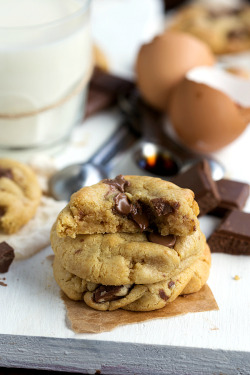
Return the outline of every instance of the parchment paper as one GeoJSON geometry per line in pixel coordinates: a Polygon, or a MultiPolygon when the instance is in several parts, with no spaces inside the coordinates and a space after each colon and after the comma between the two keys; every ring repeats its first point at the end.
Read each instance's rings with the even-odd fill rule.
{"type": "Polygon", "coordinates": [[[78,302],[70,300],[66,295],[62,293],[62,298],[66,306],[68,323],[73,331],[77,333],[99,333],[111,330],[118,326],[142,322],[149,320],[162,318],[166,319],[171,317],[188,313],[210,311],[219,309],[215,299],[209,287],[206,284],[200,291],[189,295],[179,296],[175,301],[170,303],[165,307],[161,309],[149,312],[133,312],[120,309],[115,311],[97,311],[89,307],[83,302],[78,302]]]}

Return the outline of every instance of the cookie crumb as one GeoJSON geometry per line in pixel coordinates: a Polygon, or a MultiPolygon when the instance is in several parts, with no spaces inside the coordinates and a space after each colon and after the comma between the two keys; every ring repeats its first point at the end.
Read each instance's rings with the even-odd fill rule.
{"type": "Polygon", "coordinates": [[[237,275],[235,275],[233,279],[236,280],[240,280],[240,277],[237,275]]]}

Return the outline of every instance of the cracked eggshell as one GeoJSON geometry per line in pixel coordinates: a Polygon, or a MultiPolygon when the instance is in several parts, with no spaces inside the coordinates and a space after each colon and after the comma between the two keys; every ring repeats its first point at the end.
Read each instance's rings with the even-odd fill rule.
{"type": "Polygon", "coordinates": [[[163,34],[156,37],[149,43],[142,46],[139,51],[137,58],[136,64],[137,84],[142,95],[145,100],[154,107],[160,110],[166,110],[170,92],[172,88],[178,84],[189,70],[195,67],[204,65],[209,66],[215,64],[215,59],[208,46],[196,38],[185,33],[172,31],[167,31],[163,34]]]}
{"type": "Polygon", "coordinates": [[[237,138],[246,128],[250,118],[250,82],[226,72],[213,68],[197,68],[187,73],[186,77],[176,86],[172,93],[169,105],[169,116],[174,129],[181,142],[193,150],[200,152],[212,152],[224,147],[237,138]]]}

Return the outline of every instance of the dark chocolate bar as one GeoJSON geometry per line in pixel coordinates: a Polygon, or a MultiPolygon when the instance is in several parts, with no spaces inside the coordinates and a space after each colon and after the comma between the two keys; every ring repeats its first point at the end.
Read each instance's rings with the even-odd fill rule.
{"type": "Polygon", "coordinates": [[[171,179],[171,183],[172,182],[182,188],[187,188],[192,190],[195,194],[195,198],[199,206],[200,210],[200,216],[204,215],[212,210],[217,207],[220,200],[219,193],[215,182],[213,181],[210,168],[209,163],[204,159],[191,167],[186,171],[177,175],[171,179]]]}
{"type": "Polygon", "coordinates": [[[210,237],[208,243],[212,252],[218,252],[227,253],[235,255],[250,255],[250,213],[246,213],[239,210],[232,210],[225,218],[219,226],[215,231],[210,237]]]}
{"type": "Polygon", "coordinates": [[[216,182],[216,183],[220,197],[220,202],[217,208],[212,211],[211,214],[216,216],[223,217],[231,210],[235,209],[242,210],[244,207],[249,196],[249,185],[246,183],[231,180],[223,179],[216,182]]]}
{"type": "Polygon", "coordinates": [[[104,71],[99,68],[95,68],[92,77],[90,81],[89,88],[88,96],[86,106],[85,117],[88,117],[100,111],[108,108],[116,104],[119,97],[119,95],[123,95],[129,93],[135,88],[135,84],[132,82],[123,78],[110,74],[104,71]]]}

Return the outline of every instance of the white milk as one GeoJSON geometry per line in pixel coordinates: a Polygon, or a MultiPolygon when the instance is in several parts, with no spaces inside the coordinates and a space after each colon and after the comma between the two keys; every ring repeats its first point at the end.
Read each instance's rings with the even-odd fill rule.
{"type": "Polygon", "coordinates": [[[72,95],[81,82],[86,85],[92,68],[92,50],[90,34],[88,5],[89,1],[85,0],[0,0],[0,150],[6,148],[41,148],[49,146],[64,139],[69,134],[72,127],[83,114],[83,102],[86,89],[82,90],[80,94],[72,95]],[[33,113],[37,111],[35,115],[22,117],[18,115],[33,113]],[[55,108],[43,111],[48,106],[55,108]],[[7,119],[5,115],[10,115],[12,119],[7,119]]]}

